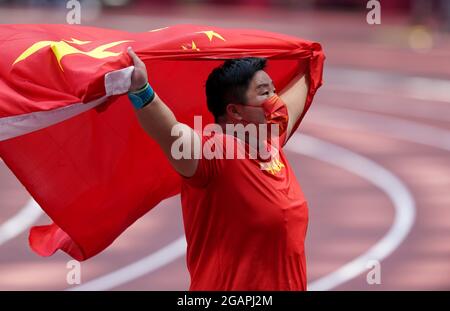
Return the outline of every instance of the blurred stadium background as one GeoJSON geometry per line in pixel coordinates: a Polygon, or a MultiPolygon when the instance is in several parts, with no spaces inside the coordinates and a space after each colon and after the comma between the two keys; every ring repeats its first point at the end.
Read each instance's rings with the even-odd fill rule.
{"type": "MultiPolygon", "coordinates": [[[[310,289],[329,290],[450,290],[450,1],[402,0],[381,0],[381,25],[369,25],[366,21],[366,0],[156,0],[97,0],[81,2],[81,25],[85,25],[133,31],[145,31],[177,24],[188,23],[241,28],[254,28],[285,33],[320,42],[327,56],[324,85],[319,91],[312,107],[299,129],[299,142],[288,147],[287,153],[309,202],[310,220],[307,242],[308,277],[310,289]],[[381,269],[381,284],[369,284],[366,279],[371,260],[379,260],[381,269]]],[[[125,290],[184,290],[188,288],[189,278],[185,263],[182,218],[178,196],[163,202],[129,229],[106,251],[81,265],[82,287],[66,283],[68,257],[61,253],[47,259],[36,257],[28,247],[27,238],[30,225],[48,223],[47,219],[5,165],[0,160],[0,290],[60,290],[64,289],[125,290]]],[[[0,24],[35,23],[66,23],[66,1],[48,0],[0,0],[0,24]]]]}

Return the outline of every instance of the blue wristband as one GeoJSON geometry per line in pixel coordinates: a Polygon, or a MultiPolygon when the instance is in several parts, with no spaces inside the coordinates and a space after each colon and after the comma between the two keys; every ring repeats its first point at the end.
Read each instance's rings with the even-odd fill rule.
{"type": "Polygon", "coordinates": [[[147,105],[152,102],[155,97],[155,93],[148,83],[144,86],[144,87],[139,90],[132,92],[128,92],[128,97],[132,103],[135,109],[141,109],[147,105]]]}

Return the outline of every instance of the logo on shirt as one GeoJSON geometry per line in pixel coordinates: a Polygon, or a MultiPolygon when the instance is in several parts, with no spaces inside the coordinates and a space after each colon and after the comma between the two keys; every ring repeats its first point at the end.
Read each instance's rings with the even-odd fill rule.
{"type": "Polygon", "coordinates": [[[275,175],[281,171],[285,166],[279,159],[280,158],[277,158],[273,159],[269,162],[259,162],[261,170],[267,171],[273,175],[275,175]]]}

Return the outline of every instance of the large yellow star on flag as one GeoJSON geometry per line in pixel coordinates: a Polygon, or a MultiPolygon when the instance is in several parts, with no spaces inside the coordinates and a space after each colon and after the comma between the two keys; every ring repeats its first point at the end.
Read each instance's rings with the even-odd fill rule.
{"type": "Polygon", "coordinates": [[[113,56],[117,56],[121,54],[121,52],[116,52],[106,51],[110,48],[121,44],[126,42],[130,42],[130,40],[119,41],[117,42],[113,42],[99,46],[89,51],[82,51],[71,45],[69,43],[80,45],[90,43],[90,41],[81,41],[73,38],[69,42],[68,40],[56,41],[42,41],[35,43],[21,54],[14,62],[13,65],[26,59],[38,51],[45,47],[50,47],[54,55],[55,56],[62,71],[64,71],[61,62],[62,58],[69,55],[76,54],[80,54],[85,55],[92,58],[100,59],[109,57],[113,56]]]}

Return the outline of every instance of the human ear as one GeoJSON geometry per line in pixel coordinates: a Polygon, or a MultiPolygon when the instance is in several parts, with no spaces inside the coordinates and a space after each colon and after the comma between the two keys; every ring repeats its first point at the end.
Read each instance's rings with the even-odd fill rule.
{"type": "Polygon", "coordinates": [[[239,120],[238,121],[242,120],[242,117],[240,113],[238,107],[237,109],[237,105],[233,104],[228,104],[226,108],[226,112],[227,116],[235,120],[239,120]]]}

